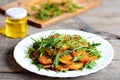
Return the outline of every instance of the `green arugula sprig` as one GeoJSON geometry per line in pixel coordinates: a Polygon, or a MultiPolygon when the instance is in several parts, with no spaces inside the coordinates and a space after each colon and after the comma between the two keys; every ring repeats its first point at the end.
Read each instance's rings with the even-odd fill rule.
{"type": "Polygon", "coordinates": [[[87,69],[85,68],[91,69],[97,65],[96,62],[92,61],[94,62],[90,62],[85,65],[82,69],[82,70],[87,69]]]}
{"type": "Polygon", "coordinates": [[[86,50],[90,52],[90,56],[97,56],[98,59],[102,57],[100,53],[100,51],[98,51],[97,46],[102,45],[99,43],[94,43],[94,41],[91,45],[89,42],[89,46],[91,46],[86,50]]]}
{"type": "Polygon", "coordinates": [[[55,57],[53,64],[54,67],[57,67],[59,64],[60,53],[59,51],[55,57]]]}
{"type": "Polygon", "coordinates": [[[85,56],[84,55],[84,54],[76,56],[75,56],[73,60],[73,61],[77,61],[85,56]]]}

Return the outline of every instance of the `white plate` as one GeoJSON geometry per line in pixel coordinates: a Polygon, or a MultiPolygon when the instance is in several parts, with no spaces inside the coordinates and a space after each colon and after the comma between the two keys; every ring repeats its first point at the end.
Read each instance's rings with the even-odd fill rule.
{"type": "Polygon", "coordinates": [[[114,51],[112,47],[107,41],[100,37],[90,33],[82,32],[84,31],[70,30],[49,30],[51,31],[46,31],[31,35],[32,36],[27,37],[21,41],[17,44],[14,50],[14,57],[17,63],[24,68],[31,72],[41,75],[43,75],[51,77],[59,77],[63,78],[70,77],[74,77],[87,75],[98,71],[104,68],[105,67],[111,62],[114,55],[114,51]],[[49,36],[52,32],[66,34],[76,34],[81,36],[86,39],[90,42],[94,42],[101,43],[101,45],[97,47],[99,51],[101,51],[102,58],[101,58],[96,61],[97,65],[98,66],[96,66],[92,69],[85,69],[82,71],[79,70],[75,71],[69,71],[65,73],[61,72],[57,73],[54,71],[50,70],[48,71],[44,69],[41,69],[39,72],[37,67],[38,66],[34,65],[31,64],[32,60],[27,58],[25,58],[26,54],[27,50],[28,52],[28,47],[30,47],[33,43],[33,39],[32,41],[31,37],[35,39],[41,38],[39,37],[42,36],[49,36]]]}

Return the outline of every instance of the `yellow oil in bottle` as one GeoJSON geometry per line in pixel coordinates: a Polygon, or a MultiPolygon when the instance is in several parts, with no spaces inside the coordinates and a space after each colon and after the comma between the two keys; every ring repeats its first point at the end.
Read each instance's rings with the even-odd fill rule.
{"type": "Polygon", "coordinates": [[[16,7],[15,8],[11,8],[6,11],[6,17],[7,15],[6,19],[5,23],[6,21],[5,32],[7,37],[16,38],[21,38],[25,37],[27,30],[27,19],[26,15],[27,17],[27,12],[24,8],[16,7]]]}
{"type": "Polygon", "coordinates": [[[21,38],[25,37],[27,30],[27,21],[26,17],[19,19],[14,19],[7,17],[6,18],[6,30],[5,28],[6,32],[6,36],[13,38],[21,38]]]}

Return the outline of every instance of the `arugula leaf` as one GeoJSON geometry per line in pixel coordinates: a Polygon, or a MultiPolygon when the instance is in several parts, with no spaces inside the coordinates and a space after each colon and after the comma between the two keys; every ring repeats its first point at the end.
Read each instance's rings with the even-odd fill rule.
{"type": "Polygon", "coordinates": [[[67,55],[73,52],[71,51],[73,50],[65,50],[62,55],[62,56],[67,55]]]}
{"type": "Polygon", "coordinates": [[[77,61],[85,56],[84,55],[84,54],[76,56],[75,56],[73,60],[73,61],[77,61]]]}
{"type": "Polygon", "coordinates": [[[34,5],[32,8],[33,11],[37,11],[38,9],[38,7],[37,9],[34,5]]]}
{"type": "Polygon", "coordinates": [[[100,43],[94,43],[94,41],[91,45],[89,42],[89,46],[94,47],[101,45],[100,43]]]}
{"type": "Polygon", "coordinates": [[[90,56],[97,56],[98,59],[102,57],[100,53],[101,52],[96,49],[95,48],[92,52],[91,50],[90,56]]]}
{"type": "Polygon", "coordinates": [[[83,68],[83,69],[87,68],[91,69],[97,65],[96,62],[92,61],[94,62],[90,62],[86,64],[83,68]]]}
{"type": "Polygon", "coordinates": [[[39,64],[38,59],[37,57],[36,57],[31,64],[39,64]]]}
{"type": "Polygon", "coordinates": [[[101,52],[97,50],[97,46],[101,45],[99,44],[101,43],[94,43],[90,44],[89,42],[89,48],[86,50],[90,52],[90,56],[97,56],[98,59],[102,57],[100,53],[101,52]]]}
{"type": "Polygon", "coordinates": [[[28,14],[27,12],[27,16],[30,16],[29,12],[28,14]]]}
{"type": "Polygon", "coordinates": [[[80,50],[87,47],[83,45],[81,46],[80,46],[76,48],[73,49],[73,51],[78,50],[80,50]]]}
{"type": "Polygon", "coordinates": [[[39,9],[36,15],[37,18],[43,20],[47,19],[47,17],[48,19],[50,14],[49,11],[40,9],[39,9]]]}
{"type": "Polygon", "coordinates": [[[43,68],[43,65],[42,64],[38,64],[37,66],[39,71],[43,68]]]}
{"type": "Polygon", "coordinates": [[[25,58],[30,58],[30,55],[28,54],[26,54],[25,58]]]}
{"type": "Polygon", "coordinates": [[[60,52],[58,52],[58,53],[55,57],[53,64],[54,67],[58,66],[59,64],[60,52]]]}
{"type": "Polygon", "coordinates": [[[76,4],[77,3],[72,3],[72,6],[75,8],[82,9],[83,7],[76,4]]]}
{"type": "Polygon", "coordinates": [[[29,47],[27,52],[25,58],[30,58],[30,54],[35,50],[33,46],[29,47]]]}
{"type": "Polygon", "coordinates": [[[58,70],[55,72],[60,73],[61,72],[65,73],[69,70],[58,70]]]}

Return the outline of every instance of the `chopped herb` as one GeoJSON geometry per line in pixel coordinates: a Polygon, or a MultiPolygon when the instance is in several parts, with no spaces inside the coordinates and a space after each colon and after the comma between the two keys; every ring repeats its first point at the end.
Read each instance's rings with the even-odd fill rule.
{"type": "Polygon", "coordinates": [[[72,3],[72,6],[75,8],[82,9],[83,7],[82,6],[78,6],[76,3],[72,3]]]}
{"type": "Polygon", "coordinates": [[[37,66],[39,71],[43,68],[43,65],[42,64],[38,64],[37,66]]]}
{"type": "Polygon", "coordinates": [[[33,62],[30,64],[38,64],[39,63],[37,59],[37,56],[34,60],[33,58],[33,62]]]}
{"type": "Polygon", "coordinates": [[[81,46],[80,46],[76,48],[73,49],[73,51],[79,50],[77,51],[79,51],[84,48],[85,48],[87,47],[83,45],[81,46]]]}
{"type": "Polygon", "coordinates": [[[37,9],[34,5],[32,8],[33,11],[37,11],[38,9],[38,7],[37,9]]]}
{"type": "Polygon", "coordinates": [[[58,52],[58,53],[55,57],[53,64],[54,67],[58,66],[59,64],[60,52],[58,52]]]}
{"type": "Polygon", "coordinates": [[[30,58],[30,55],[28,54],[26,54],[25,58],[30,58]]]}
{"type": "Polygon", "coordinates": [[[68,70],[63,70],[62,72],[66,73],[68,70]]]}
{"type": "Polygon", "coordinates": [[[91,69],[98,64],[95,63],[97,62],[90,62],[86,64],[83,68],[83,69],[87,68],[91,69]]]}
{"type": "Polygon", "coordinates": [[[75,56],[73,60],[73,61],[77,61],[85,56],[83,55],[77,55],[79,56],[75,56]]]}
{"type": "Polygon", "coordinates": [[[100,53],[100,51],[98,51],[96,47],[100,45],[100,43],[94,43],[90,44],[89,42],[89,46],[91,46],[86,50],[90,52],[90,56],[97,56],[98,59],[102,57],[100,53]]]}
{"type": "Polygon", "coordinates": [[[73,50],[65,50],[62,55],[62,56],[67,55],[73,52],[71,51],[73,50]]]}
{"type": "Polygon", "coordinates": [[[30,58],[31,51],[32,52],[35,50],[34,47],[29,47],[28,49],[27,56],[26,54],[25,58],[30,58]]]}
{"type": "Polygon", "coordinates": [[[93,44],[89,44],[89,46],[95,47],[100,45],[100,43],[91,43],[93,44]]]}
{"type": "Polygon", "coordinates": [[[69,13],[70,11],[70,13],[76,10],[77,9],[82,9],[82,7],[75,3],[74,4],[72,0],[70,0],[64,1],[60,3],[58,2],[59,3],[55,2],[51,2],[50,0],[46,0],[48,1],[42,5],[40,5],[40,8],[38,8],[34,6],[31,8],[33,11],[36,11],[36,15],[35,13],[36,17],[37,18],[41,20],[46,20],[54,17],[60,15],[64,13],[69,13]]]}
{"type": "Polygon", "coordinates": [[[27,16],[30,16],[29,12],[28,14],[27,12],[27,16]]]}

